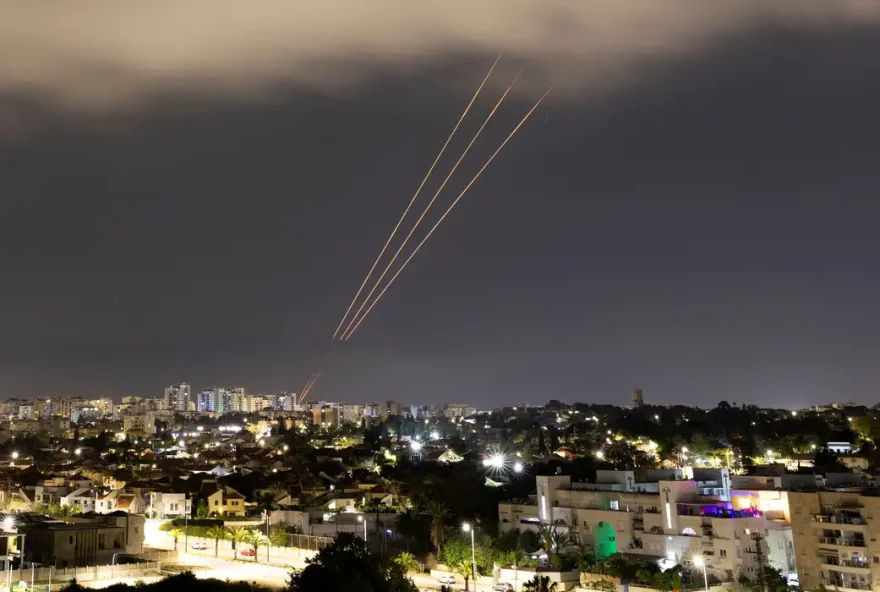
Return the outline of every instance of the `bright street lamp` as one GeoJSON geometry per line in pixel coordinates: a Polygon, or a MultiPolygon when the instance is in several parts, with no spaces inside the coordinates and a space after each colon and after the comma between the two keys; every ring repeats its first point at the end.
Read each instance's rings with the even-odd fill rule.
{"type": "Polygon", "coordinates": [[[74,450],[76,451],[74,451],[77,456],[81,455],[82,451],[81,447],[74,450]]]}
{"type": "Polygon", "coordinates": [[[418,452],[422,449],[422,445],[421,442],[417,441],[412,441],[410,444],[411,450],[414,452],[418,452]]]}
{"type": "Polygon", "coordinates": [[[601,450],[597,450],[595,453],[595,457],[600,460],[603,460],[605,457],[605,455],[603,451],[601,450]]]}
{"type": "Polygon", "coordinates": [[[438,431],[437,432],[436,430],[431,432],[430,436],[432,440],[438,440],[440,439],[440,435],[438,431]]]}
{"type": "Polygon", "coordinates": [[[16,527],[16,521],[12,515],[6,515],[3,519],[2,523],[2,527],[4,531],[9,532],[13,532],[16,527]]]}
{"type": "Polygon", "coordinates": [[[513,472],[518,474],[523,472],[523,464],[520,462],[515,462],[513,466],[513,472]]]}
{"type": "Polygon", "coordinates": [[[504,465],[506,460],[503,454],[496,453],[489,456],[484,463],[486,465],[492,467],[496,469],[501,469],[504,465]]]}
{"type": "Polygon", "coordinates": [[[13,453],[12,451],[11,457],[13,460],[17,460],[19,457],[19,452],[15,451],[13,453]]]}
{"type": "Polygon", "coordinates": [[[471,537],[472,555],[472,578],[476,589],[476,570],[475,551],[474,530],[469,523],[465,522],[462,525],[462,529],[465,533],[470,532],[471,537]]]}
{"type": "Polygon", "coordinates": [[[708,592],[709,588],[708,585],[707,572],[706,570],[707,566],[705,558],[701,555],[694,555],[692,558],[692,562],[695,567],[701,568],[704,576],[704,584],[706,592],[708,592]]]}

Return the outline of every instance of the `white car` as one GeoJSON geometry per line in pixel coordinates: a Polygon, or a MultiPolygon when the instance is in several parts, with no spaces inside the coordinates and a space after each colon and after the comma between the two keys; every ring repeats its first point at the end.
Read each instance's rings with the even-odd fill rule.
{"type": "Polygon", "coordinates": [[[204,542],[194,542],[190,547],[194,550],[207,550],[207,544],[204,542]]]}
{"type": "Polygon", "coordinates": [[[455,577],[451,575],[441,575],[436,578],[436,580],[439,584],[446,585],[451,585],[456,583],[455,577]]]}
{"type": "Polygon", "coordinates": [[[500,582],[492,586],[493,592],[513,592],[513,585],[507,583],[500,582]]]}

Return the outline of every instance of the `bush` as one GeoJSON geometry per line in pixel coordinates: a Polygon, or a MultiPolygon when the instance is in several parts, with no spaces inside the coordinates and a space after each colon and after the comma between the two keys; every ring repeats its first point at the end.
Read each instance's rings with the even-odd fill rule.
{"type": "Polygon", "coordinates": [[[215,526],[222,527],[224,526],[224,521],[219,519],[191,519],[187,521],[185,518],[177,518],[163,524],[158,528],[162,531],[169,531],[174,528],[183,528],[188,525],[191,529],[194,527],[200,527],[207,530],[215,526]]]}

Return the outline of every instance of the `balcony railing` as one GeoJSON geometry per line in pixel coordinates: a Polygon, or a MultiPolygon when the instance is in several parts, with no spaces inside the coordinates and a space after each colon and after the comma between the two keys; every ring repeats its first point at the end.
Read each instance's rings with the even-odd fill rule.
{"type": "Polygon", "coordinates": [[[833,515],[816,515],[812,518],[814,522],[830,524],[861,525],[865,525],[866,521],[860,517],[856,517],[833,515]]]}
{"type": "Polygon", "coordinates": [[[869,565],[866,559],[862,560],[843,559],[831,556],[820,556],[820,559],[823,564],[831,566],[842,566],[846,567],[870,569],[869,565]]]}
{"type": "Polygon", "coordinates": [[[823,581],[826,587],[835,587],[858,590],[872,590],[871,584],[854,581],[834,580],[825,579],[823,581]]]}
{"type": "Polygon", "coordinates": [[[819,542],[823,544],[827,544],[840,546],[861,547],[865,547],[866,545],[864,539],[858,539],[839,537],[819,537],[819,542]]]}

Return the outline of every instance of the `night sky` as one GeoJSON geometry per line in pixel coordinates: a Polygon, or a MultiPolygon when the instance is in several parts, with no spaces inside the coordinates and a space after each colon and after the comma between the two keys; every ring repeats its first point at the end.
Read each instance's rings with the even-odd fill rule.
{"type": "MultiPolygon", "coordinates": [[[[632,52],[615,41],[600,56],[575,53],[574,45],[540,46],[541,35],[575,39],[579,32],[553,14],[529,43],[497,36],[480,44],[457,38],[425,48],[408,35],[412,51],[401,57],[394,48],[308,55],[308,67],[217,70],[216,65],[189,59],[182,72],[151,78],[149,64],[99,63],[87,51],[62,62],[49,51],[0,73],[0,397],[157,395],[171,382],[244,386],[251,392],[297,391],[312,371],[324,372],[313,398],[357,402],[392,399],[407,403],[469,402],[479,406],[558,400],[626,403],[633,388],[643,388],[647,402],[711,405],[722,400],[788,407],[848,400],[872,404],[880,400],[880,274],[880,87],[878,13],[864,2],[829,2],[840,14],[789,18],[779,1],[775,14],[744,17],[733,27],[691,21],[684,32],[660,21],[662,48],[632,52]],[[329,339],[369,266],[480,80],[499,50],[507,50],[499,74],[477,103],[444,162],[449,167],[522,62],[529,60],[521,91],[509,97],[440,201],[446,206],[547,86],[559,84],[412,262],[348,344],[329,339]]],[[[19,42],[28,55],[42,43],[61,54],[77,44],[58,34],[19,42]]],[[[608,22],[616,36],[627,17],[650,29],[637,12],[608,22]]],[[[169,68],[178,49],[171,44],[157,68],[169,68]]],[[[25,19],[34,28],[47,16],[37,9],[25,19]]],[[[292,49],[270,46],[276,64],[292,49]]],[[[15,40],[0,43],[4,56],[15,40]]]]}

